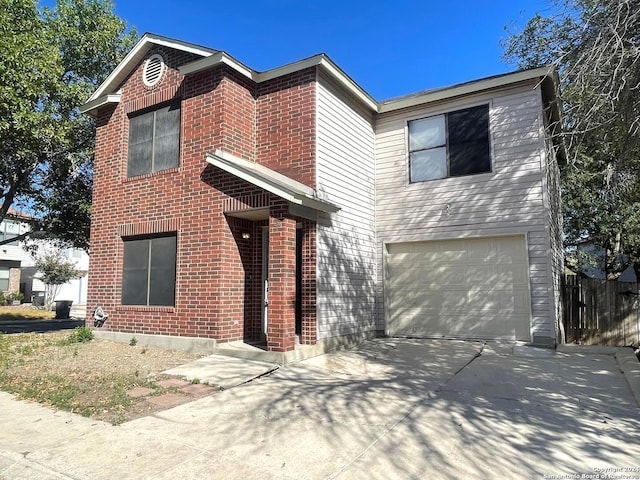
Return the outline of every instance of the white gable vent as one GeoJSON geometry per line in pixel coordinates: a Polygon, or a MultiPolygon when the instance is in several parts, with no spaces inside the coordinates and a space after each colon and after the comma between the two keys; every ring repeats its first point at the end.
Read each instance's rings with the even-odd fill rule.
{"type": "Polygon", "coordinates": [[[156,85],[160,80],[164,71],[165,65],[164,60],[162,56],[158,54],[154,54],[147,60],[144,66],[142,75],[144,84],[148,87],[152,87],[156,85]]]}

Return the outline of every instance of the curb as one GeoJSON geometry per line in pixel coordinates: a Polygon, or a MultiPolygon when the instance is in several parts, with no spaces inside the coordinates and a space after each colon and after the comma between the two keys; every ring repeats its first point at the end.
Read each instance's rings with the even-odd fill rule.
{"type": "Polygon", "coordinates": [[[640,362],[634,353],[632,349],[626,348],[618,348],[614,355],[619,368],[627,381],[638,406],[640,409],[640,362]]]}

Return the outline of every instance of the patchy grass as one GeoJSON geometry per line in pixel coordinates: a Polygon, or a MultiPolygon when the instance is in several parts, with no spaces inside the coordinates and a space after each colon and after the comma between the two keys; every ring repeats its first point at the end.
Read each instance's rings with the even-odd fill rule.
{"type": "Polygon", "coordinates": [[[55,314],[54,312],[35,308],[12,306],[2,306],[0,309],[0,321],[18,321],[23,320],[46,319],[50,319],[54,318],[55,314]]]}
{"type": "Polygon", "coordinates": [[[132,398],[127,392],[136,387],[145,387],[152,390],[151,396],[171,392],[176,389],[160,387],[157,382],[165,377],[160,372],[200,357],[186,352],[148,347],[141,348],[104,340],[92,340],[91,329],[80,327],[71,332],[65,331],[44,333],[0,334],[0,390],[49,406],[117,424],[149,413],[154,407],[142,398],[132,398]]]}

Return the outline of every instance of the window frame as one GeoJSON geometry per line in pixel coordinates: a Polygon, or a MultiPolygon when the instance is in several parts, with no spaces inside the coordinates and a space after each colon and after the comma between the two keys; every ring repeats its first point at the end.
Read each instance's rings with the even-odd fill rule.
{"type": "MultiPolygon", "coordinates": [[[[443,179],[493,173],[493,153],[490,120],[491,102],[483,102],[473,105],[455,109],[438,112],[431,115],[417,117],[409,119],[406,124],[407,166],[408,184],[416,184],[443,179]],[[486,114],[486,141],[484,135],[482,141],[487,145],[486,158],[488,162],[488,169],[486,170],[468,173],[452,174],[451,151],[449,120],[449,116],[461,113],[467,111],[478,111],[482,109],[482,114],[486,114]],[[444,120],[444,133],[445,141],[444,145],[436,145],[429,147],[412,149],[411,144],[411,124],[418,121],[437,118],[441,116],[444,120]],[[445,165],[446,175],[439,177],[429,178],[414,180],[412,173],[413,169],[412,162],[412,154],[437,150],[437,149],[445,148],[445,165]]],[[[457,146],[461,145],[465,142],[461,142],[453,144],[457,146]]],[[[484,124],[481,129],[485,130],[484,124]]]]}
{"type": "MultiPolygon", "coordinates": [[[[177,232],[161,232],[163,233],[122,237],[123,249],[122,263],[121,294],[120,302],[121,306],[143,307],[175,307],[176,299],[178,252],[178,237],[177,232]],[[154,264],[154,250],[154,240],[158,240],[172,239],[172,264],[154,264]],[[162,292],[162,289],[153,289],[153,285],[157,282],[158,278],[172,278],[172,294],[170,301],[164,302],[151,301],[153,297],[162,292]],[[145,286],[143,302],[138,300],[140,289],[129,294],[127,289],[132,287],[132,282],[135,286],[136,274],[145,273],[144,282],[145,286]],[[135,248],[144,245],[146,257],[135,256],[135,248]],[[127,257],[132,255],[134,265],[128,264],[127,257]],[[169,276],[163,275],[167,270],[173,274],[169,276]],[[154,272],[161,277],[153,277],[154,272]],[[139,263],[136,268],[135,262],[137,259],[139,263]]],[[[164,259],[164,256],[156,257],[156,260],[164,259]]],[[[162,253],[162,244],[158,249],[162,253]]]]}
{"type": "Polygon", "coordinates": [[[127,114],[128,128],[127,153],[126,172],[126,178],[129,179],[175,169],[180,167],[182,127],[182,105],[180,100],[171,100],[173,101],[163,103],[127,114]],[[156,135],[158,123],[157,118],[157,113],[166,109],[168,113],[177,110],[177,128],[175,134],[175,159],[170,166],[157,168],[156,142],[159,137],[156,135]],[[134,130],[132,126],[136,119],[152,115],[151,138],[151,155],[149,161],[150,164],[148,169],[138,171],[140,166],[145,160],[141,160],[136,164],[132,163],[132,147],[135,145],[144,145],[145,142],[138,142],[134,143],[132,138],[134,130]]]}
{"type": "MultiPolygon", "coordinates": [[[[5,218],[0,224],[0,240],[4,241],[5,240],[14,239],[20,235],[21,226],[21,222],[14,220],[10,218],[5,218]],[[15,225],[18,233],[8,232],[7,230],[9,225],[15,225]]],[[[8,246],[19,246],[19,240],[13,240],[3,245],[8,246]]]]}

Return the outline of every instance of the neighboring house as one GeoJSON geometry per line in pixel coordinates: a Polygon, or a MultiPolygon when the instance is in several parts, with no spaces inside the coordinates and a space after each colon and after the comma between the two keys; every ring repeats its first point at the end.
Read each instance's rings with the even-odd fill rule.
{"type": "MultiPolygon", "coordinates": [[[[30,253],[23,248],[21,241],[14,240],[6,244],[0,245],[0,292],[7,293],[22,293],[24,297],[23,302],[30,303],[39,292],[43,293],[45,289],[44,285],[38,278],[37,272],[34,266],[34,260],[30,253]]],[[[76,304],[86,304],[87,298],[87,281],[89,257],[83,250],[69,248],[64,250],[63,254],[74,261],[79,272],[79,277],[62,286],[55,300],[71,300],[76,304]]],[[[26,220],[30,217],[11,209],[0,225],[0,240],[10,240],[30,230],[30,225],[26,220]]]]}
{"type": "MultiPolygon", "coordinates": [[[[73,262],[78,273],[78,277],[71,280],[61,286],[54,300],[69,300],[73,302],[73,305],[86,305],[87,301],[88,281],[89,257],[84,250],[75,248],[66,248],[62,250],[62,255],[68,260],[73,262]]],[[[25,301],[32,301],[37,304],[44,300],[45,284],[40,280],[38,272],[34,265],[34,259],[30,257],[24,264],[22,271],[22,278],[23,280],[21,290],[25,296],[25,301]]]]}
{"type": "MultiPolygon", "coordinates": [[[[589,242],[584,242],[577,245],[576,253],[580,263],[573,268],[581,272],[588,277],[600,280],[606,279],[605,262],[605,249],[601,247],[596,246],[589,242]]],[[[638,282],[633,265],[630,265],[615,279],[620,282],[638,282]]],[[[625,254],[620,261],[628,262],[628,258],[625,254]]]]}
{"type": "Polygon", "coordinates": [[[382,102],[374,100],[323,53],[260,74],[223,52],[147,33],[82,108],[97,118],[88,310],[100,306],[110,315],[103,328],[115,332],[211,338],[218,342],[266,340],[266,349],[282,353],[297,349],[297,344],[334,346],[381,334],[522,340],[553,346],[557,337],[559,278],[562,268],[558,174],[550,126],[558,124],[555,74],[546,68],[518,72],[382,102]]]}
{"type": "Polygon", "coordinates": [[[22,247],[18,240],[12,240],[29,230],[29,226],[25,221],[26,217],[22,214],[14,210],[10,209],[8,213],[0,224],[0,241],[11,240],[10,242],[0,246],[0,292],[7,293],[17,293],[21,291],[21,266],[30,260],[28,253],[22,247]]]}

